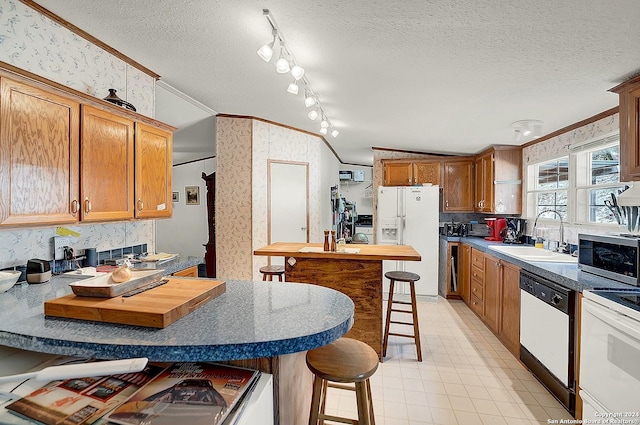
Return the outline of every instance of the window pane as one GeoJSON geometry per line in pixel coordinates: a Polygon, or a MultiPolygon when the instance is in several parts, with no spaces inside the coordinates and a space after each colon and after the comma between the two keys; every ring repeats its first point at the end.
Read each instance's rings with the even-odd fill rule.
{"type": "Polygon", "coordinates": [[[602,184],[615,183],[619,181],[619,146],[615,146],[598,150],[591,153],[591,168],[590,172],[591,176],[591,184],[602,184]]]}
{"type": "Polygon", "coordinates": [[[622,191],[623,187],[616,187],[610,188],[594,189],[589,189],[589,221],[595,223],[616,223],[617,221],[610,202],[612,199],[611,194],[613,193],[617,194],[619,189],[622,191]],[[609,203],[609,207],[604,203],[609,203]]]}
{"type": "MultiPolygon", "coordinates": [[[[566,191],[558,191],[554,192],[541,192],[537,194],[537,215],[546,210],[554,210],[558,212],[562,215],[563,220],[567,220],[567,204],[568,196],[566,191]]],[[[555,219],[559,218],[554,213],[551,212],[543,215],[543,217],[548,218],[555,219]]]]}
{"type": "Polygon", "coordinates": [[[538,182],[537,189],[549,189],[568,188],[568,158],[566,157],[540,164],[538,167],[537,184],[538,182]]]}

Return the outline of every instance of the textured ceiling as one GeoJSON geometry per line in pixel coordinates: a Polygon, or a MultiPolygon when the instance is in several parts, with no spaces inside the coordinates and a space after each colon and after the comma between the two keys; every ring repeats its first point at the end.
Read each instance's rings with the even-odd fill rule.
{"type": "Polygon", "coordinates": [[[39,4],[157,73],[165,82],[219,113],[250,115],[315,132],[320,128],[306,117],[302,91],[297,97],[285,92],[292,76],[275,73],[274,65],[263,62],[256,54],[257,48],[271,40],[271,29],[261,10],[270,9],[299,65],[303,66],[314,91],[318,93],[332,123],[340,132],[338,138],[326,137],[344,162],[371,164],[371,146],[439,153],[475,153],[491,144],[514,144],[512,122],[526,118],[544,121],[544,135],[618,105],[617,95],[606,91],[640,71],[640,7],[637,0],[539,0],[535,1],[465,0],[427,1],[387,0],[383,1],[291,0],[36,0],[39,4]]]}

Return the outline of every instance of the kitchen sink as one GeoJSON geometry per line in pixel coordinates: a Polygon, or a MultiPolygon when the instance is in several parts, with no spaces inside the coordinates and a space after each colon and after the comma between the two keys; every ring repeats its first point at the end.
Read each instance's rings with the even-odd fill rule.
{"type": "Polygon", "coordinates": [[[530,246],[504,245],[490,245],[488,248],[525,261],[534,262],[554,262],[577,263],[578,258],[568,254],[556,252],[530,246]]]}

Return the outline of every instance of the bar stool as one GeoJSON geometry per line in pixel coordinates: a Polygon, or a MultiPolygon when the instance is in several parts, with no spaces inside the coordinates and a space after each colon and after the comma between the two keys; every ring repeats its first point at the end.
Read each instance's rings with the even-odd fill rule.
{"type": "Polygon", "coordinates": [[[262,266],[259,270],[263,275],[263,281],[267,281],[267,279],[272,282],[274,276],[278,276],[278,279],[281,283],[283,280],[283,276],[285,271],[284,266],[278,265],[269,265],[267,266],[262,266]]]}
{"type": "Polygon", "coordinates": [[[312,397],[309,425],[324,424],[325,420],[350,424],[367,425],[375,425],[370,383],[369,378],[377,370],[379,358],[375,350],[365,343],[349,338],[342,337],[330,344],[307,352],[306,359],[307,366],[315,376],[312,397]],[[328,387],[355,391],[357,404],[358,420],[344,418],[324,414],[328,387]],[[353,382],[355,386],[345,385],[353,382]]]}
{"type": "Polygon", "coordinates": [[[421,362],[422,358],[419,329],[415,288],[414,283],[420,279],[419,275],[414,273],[401,271],[391,271],[384,274],[390,281],[389,298],[387,308],[385,330],[383,345],[383,357],[387,356],[386,355],[389,335],[413,338],[416,344],[418,361],[421,362]],[[393,300],[395,281],[402,282],[409,282],[411,297],[411,302],[393,300]],[[390,323],[413,326],[414,335],[390,332],[390,323]],[[405,313],[412,314],[412,322],[394,321],[391,320],[391,312],[405,313]],[[412,307],[408,310],[402,309],[394,309],[392,304],[409,305],[412,307]]]}

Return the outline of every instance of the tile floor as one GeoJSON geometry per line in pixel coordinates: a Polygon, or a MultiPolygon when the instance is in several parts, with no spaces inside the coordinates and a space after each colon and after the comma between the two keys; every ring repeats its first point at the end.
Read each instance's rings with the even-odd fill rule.
{"type": "MultiPolygon", "coordinates": [[[[417,362],[414,340],[391,336],[387,356],[371,379],[376,425],[416,425],[437,424],[450,425],[547,424],[549,419],[573,419],[570,415],[514,357],[462,301],[439,299],[437,303],[419,302],[418,310],[422,343],[423,362],[417,362]]],[[[329,388],[326,413],[353,418],[357,417],[354,392],[329,388]]]]}

